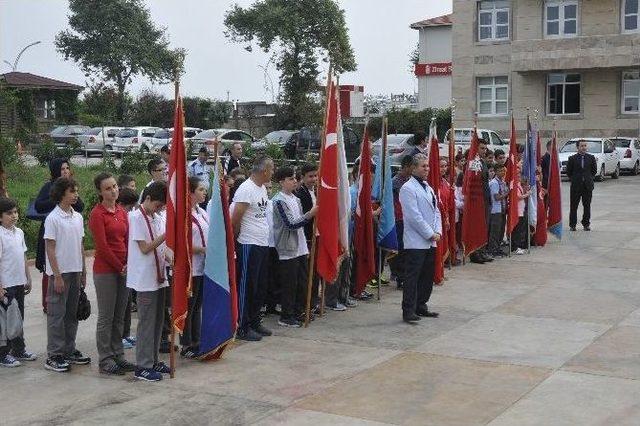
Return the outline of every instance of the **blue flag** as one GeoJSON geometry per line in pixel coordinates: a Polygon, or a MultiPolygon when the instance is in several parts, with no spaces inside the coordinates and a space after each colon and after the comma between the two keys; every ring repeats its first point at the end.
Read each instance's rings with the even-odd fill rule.
{"type": "Polygon", "coordinates": [[[379,159],[375,173],[372,194],[372,198],[379,202],[381,209],[378,226],[377,235],[377,243],[380,248],[391,251],[398,251],[398,246],[395,219],[391,167],[389,159],[386,155],[386,138],[383,138],[383,142],[380,147],[379,159]]]}
{"type": "Polygon", "coordinates": [[[527,116],[527,145],[524,153],[522,173],[529,183],[532,193],[528,199],[528,221],[529,225],[535,228],[537,225],[537,204],[538,200],[537,193],[536,177],[537,159],[536,151],[537,135],[537,130],[531,126],[529,118],[527,116]]]}

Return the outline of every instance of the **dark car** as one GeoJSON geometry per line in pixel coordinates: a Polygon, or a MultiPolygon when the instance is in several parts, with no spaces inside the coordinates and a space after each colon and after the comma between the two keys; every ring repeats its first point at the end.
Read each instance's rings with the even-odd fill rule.
{"type": "MultiPolygon", "coordinates": [[[[322,129],[318,127],[304,127],[297,133],[296,137],[289,138],[283,149],[286,157],[290,159],[302,159],[312,155],[319,155],[321,144],[321,137],[322,129]]],[[[348,127],[343,127],[343,135],[345,144],[346,158],[348,163],[353,163],[360,153],[360,149],[361,137],[352,129],[348,127]]]]}
{"type": "Polygon", "coordinates": [[[50,133],[46,133],[42,135],[42,140],[49,140],[53,142],[56,146],[60,147],[64,147],[68,145],[72,142],[77,142],[77,137],[84,134],[91,129],[87,126],[77,125],[65,125],[63,126],[59,126],[53,129],[50,133]]]}

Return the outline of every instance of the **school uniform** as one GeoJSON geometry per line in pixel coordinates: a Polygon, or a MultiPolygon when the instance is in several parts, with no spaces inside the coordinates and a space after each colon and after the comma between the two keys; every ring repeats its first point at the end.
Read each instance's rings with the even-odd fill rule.
{"type": "Polygon", "coordinates": [[[506,205],[505,199],[496,200],[496,196],[500,197],[506,193],[506,185],[502,180],[496,177],[489,182],[491,194],[491,207],[490,216],[489,237],[488,248],[489,254],[493,255],[500,254],[500,247],[504,234],[504,224],[506,205]]]}
{"type": "Polygon", "coordinates": [[[158,356],[165,313],[164,311],[166,292],[168,285],[165,272],[164,244],[145,255],[141,250],[137,241],[144,241],[150,243],[165,232],[165,221],[159,214],[147,215],[142,206],[129,213],[129,234],[127,263],[128,267],[126,286],[137,291],[137,307],[138,319],[136,353],[136,363],[139,369],[152,369],[158,362],[158,356]]]}
{"type": "MultiPolygon", "coordinates": [[[[23,231],[19,228],[15,227],[10,229],[0,225],[0,286],[5,289],[9,297],[16,299],[23,321],[24,319],[24,306],[25,286],[28,282],[25,270],[25,253],[27,250],[23,231]]],[[[0,347],[0,360],[10,352],[14,355],[21,355],[25,350],[24,337],[22,333],[21,335],[7,342],[5,346],[0,347]]]]}
{"type": "Polygon", "coordinates": [[[518,213],[519,219],[517,224],[512,233],[512,251],[518,249],[527,249],[527,243],[526,234],[528,230],[527,218],[525,214],[526,199],[519,199],[524,193],[521,183],[518,182],[516,185],[517,193],[518,213]]]}
{"type": "Polygon", "coordinates": [[[405,280],[403,286],[403,298],[402,302],[403,318],[410,318],[415,315],[426,314],[428,310],[427,306],[432,291],[435,268],[435,251],[437,243],[432,239],[435,233],[442,235],[442,227],[441,214],[438,208],[436,197],[430,186],[422,180],[413,176],[401,187],[399,197],[403,212],[404,228],[403,236],[405,267],[405,280]]]}
{"type": "Polygon", "coordinates": [[[83,270],[83,246],[84,228],[82,215],[74,210],[66,213],[58,204],[45,220],[44,240],[52,240],[56,242],[55,255],[60,273],[64,282],[64,289],[62,293],[55,292],[54,276],[49,257],[46,255],[46,273],[49,277],[49,284],[47,294],[47,353],[50,358],[57,356],[68,357],[76,352],[75,342],[78,325],[77,311],[79,296],[81,274],[83,270]]]}

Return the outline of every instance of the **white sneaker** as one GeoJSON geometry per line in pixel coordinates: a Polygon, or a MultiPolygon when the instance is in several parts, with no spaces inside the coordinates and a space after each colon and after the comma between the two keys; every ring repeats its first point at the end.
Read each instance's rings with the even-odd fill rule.
{"type": "Polygon", "coordinates": [[[8,354],[3,357],[5,358],[0,359],[0,366],[10,368],[18,367],[22,364],[12,356],[8,354]]]}
{"type": "Polygon", "coordinates": [[[347,309],[347,307],[343,304],[339,302],[334,306],[331,306],[328,308],[334,311],[346,311],[347,309]]]}
{"type": "Polygon", "coordinates": [[[519,248],[513,253],[517,255],[522,255],[526,254],[526,251],[521,248],[519,248]]]}

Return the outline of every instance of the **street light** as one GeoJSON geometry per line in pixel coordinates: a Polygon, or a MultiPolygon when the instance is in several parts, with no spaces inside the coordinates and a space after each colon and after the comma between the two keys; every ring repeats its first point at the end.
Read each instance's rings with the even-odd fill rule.
{"type": "Polygon", "coordinates": [[[2,61],[7,64],[11,67],[13,72],[17,71],[17,66],[20,59],[24,52],[29,48],[36,45],[41,43],[41,41],[37,41],[30,44],[29,44],[22,49],[17,56],[13,64],[6,60],[2,61]]]}

